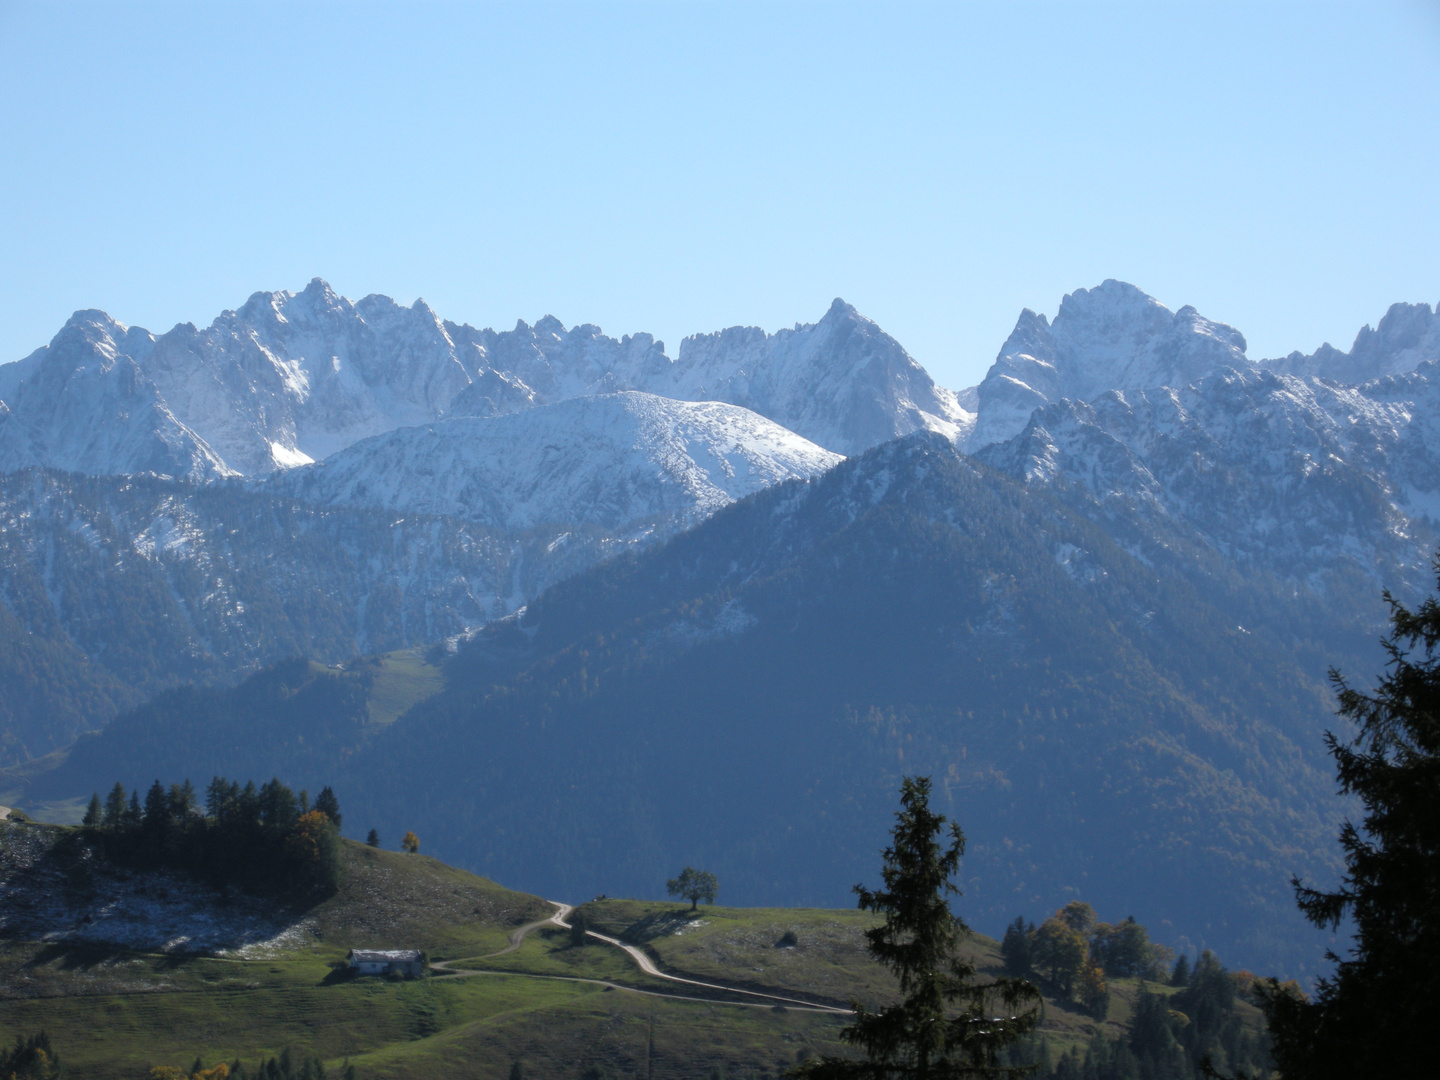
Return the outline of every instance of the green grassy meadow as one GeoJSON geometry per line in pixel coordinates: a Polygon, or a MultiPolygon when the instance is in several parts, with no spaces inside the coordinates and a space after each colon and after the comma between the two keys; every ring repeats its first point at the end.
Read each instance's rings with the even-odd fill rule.
{"type": "Polygon", "coordinates": [[[423,648],[413,648],[381,655],[378,659],[378,667],[374,673],[368,697],[369,722],[376,725],[388,725],[416,704],[443,689],[444,681],[441,668],[426,662],[423,648]]]}

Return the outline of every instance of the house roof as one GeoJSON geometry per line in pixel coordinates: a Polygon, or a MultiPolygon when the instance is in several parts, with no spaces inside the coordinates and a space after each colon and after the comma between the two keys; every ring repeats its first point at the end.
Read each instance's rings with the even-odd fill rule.
{"type": "Polygon", "coordinates": [[[412,949],[402,950],[364,950],[352,949],[349,955],[350,962],[379,962],[383,963],[406,962],[417,962],[420,958],[420,951],[412,949]]]}

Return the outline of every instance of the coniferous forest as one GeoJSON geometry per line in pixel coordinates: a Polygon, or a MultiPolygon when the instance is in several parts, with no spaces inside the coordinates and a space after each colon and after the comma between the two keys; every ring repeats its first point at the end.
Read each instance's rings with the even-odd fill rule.
{"type": "Polygon", "coordinates": [[[337,798],[327,786],[311,805],[307,792],[296,793],[276,778],[258,787],[250,780],[243,785],[216,775],[205,789],[203,807],[190,780],[166,786],[156,779],[142,798],[138,789],[128,792],[118,781],[104,797],[93,794],[83,822],[83,836],[106,858],[124,867],[178,870],[217,886],[270,895],[326,895],[335,891],[340,881],[339,827],[342,819],[337,798]]]}

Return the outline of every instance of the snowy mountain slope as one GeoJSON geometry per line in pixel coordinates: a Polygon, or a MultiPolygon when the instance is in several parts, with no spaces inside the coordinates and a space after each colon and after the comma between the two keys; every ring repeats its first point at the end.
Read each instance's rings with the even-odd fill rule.
{"type": "Polygon", "coordinates": [[[1359,331],[1349,353],[1343,352],[1326,343],[1309,356],[1296,351],[1285,357],[1262,361],[1260,366],[1280,373],[1317,376],[1352,385],[1367,382],[1383,376],[1412,371],[1424,361],[1440,360],[1440,311],[1433,312],[1428,304],[1395,303],[1391,306],[1375,328],[1366,325],[1359,331]]]}
{"type": "Polygon", "coordinates": [[[761,488],[787,479],[817,475],[843,459],[760,416],[729,404],[682,402],[641,393],[630,392],[577,398],[507,416],[455,418],[362,441],[320,463],[277,475],[264,486],[318,504],[381,506],[404,513],[444,513],[508,532],[551,526],[594,525],[618,536],[653,529],[666,536],[761,488]]]}
{"type": "Polygon", "coordinates": [[[99,311],[77,312],[49,345],[15,366],[23,381],[7,383],[6,412],[0,415],[0,472],[42,465],[80,473],[151,472],[200,480],[228,475],[232,472],[204,439],[171,411],[134,358],[147,356],[155,343],[146,331],[124,327],[99,311]]]}
{"type": "Polygon", "coordinates": [[[1249,367],[1243,335],[1232,327],[1203,318],[1189,305],[1174,313],[1134,286],[1111,279],[1090,290],[1081,289],[1064,297],[1054,323],[1026,309],[977,391],[979,413],[967,445],[975,449],[1019,435],[1036,408],[1066,398],[1085,400],[1105,391],[1186,385],[1221,367],[1249,367]]]}
{"type": "Polygon", "coordinates": [[[1440,366],[1430,363],[1411,373],[1356,387],[1264,371],[1227,369],[1180,388],[1105,392],[1088,402],[1061,401],[1038,410],[1020,436],[978,450],[979,459],[1034,486],[1077,486],[1117,513],[1132,512],[1157,523],[1171,518],[1196,531],[1233,563],[1262,566],[1284,578],[1319,581],[1345,567],[1393,588],[1424,587],[1440,527],[1440,366]]]}

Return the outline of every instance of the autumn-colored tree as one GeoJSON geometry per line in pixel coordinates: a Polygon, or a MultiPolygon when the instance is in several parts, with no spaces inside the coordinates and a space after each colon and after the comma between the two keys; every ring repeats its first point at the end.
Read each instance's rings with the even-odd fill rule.
{"type": "Polygon", "coordinates": [[[407,831],[403,837],[401,842],[401,846],[404,851],[408,853],[418,853],[420,847],[420,843],[419,839],[413,831],[407,831]]]}
{"type": "Polygon", "coordinates": [[[1109,991],[1104,976],[1104,971],[1098,962],[1093,957],[1085,959],[1076,986],[1076,999],[1082,1008],[1102,1019],[1109,1000],[1109,991]]]}
{"type": "Polygon", "coordinates": [[[1047,919],[1036,931],[1032,949],[1032,962],[1035,968],[1042,972],[1066,994],[1070,994],[1083,969],[1089,951],[1085,936],[1064,917],[1061,911],[1047,919]]]}
{"type": "Polygon", "coordinates": [[[332,891],[339,885],[340,863],[340,846],[338,834],[328,815],[318,810],[312,810],[299,818],[291,828],[285,838],[286,857],[301,879],[320,891],[332,891]]]}
{"type": "Polygon", "coordinates": [[[1112,977],[1131,977],[1151,974],[1157,951],[1150,941],[1146,929],[1131,916],[1116,925],[1101,923],[1091,935],[1091,952],[1102,965],[1106,974],[1112,977]]]}
{"type": "Polygon", "coordinates": [[[1077,900],[1068,903],[1055,914],[1072,929],[1083,936],[1087,937],[1093,933],[1099,924],[1099,919],[1091,905],[1083,901],[1077,900]]]}

